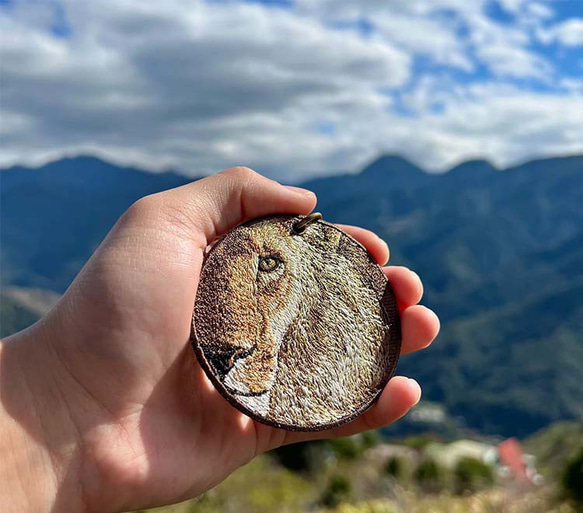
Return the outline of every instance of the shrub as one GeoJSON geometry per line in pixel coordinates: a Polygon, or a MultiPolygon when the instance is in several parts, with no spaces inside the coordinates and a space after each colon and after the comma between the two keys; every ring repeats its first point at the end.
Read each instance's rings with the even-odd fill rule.
{"type": "Polygon", "coordinates": [[[377,431],[366,431],[360,435],[361,439],[361,444],[363,449],[368,449],[377,446],[379,442],[380,437],[377,431]]]}
{"type": "Polygon", "coordinates": [[[317,441],[306,442],[283,446],[271,451],[271,455],[284,467],[289,470],[306,473],[310,472],[319,466],[319,454],[323,442],[317,441]]]}
{"type": "Polygon", "coordinates": [[[493,469],[485,463],[479,460],[470,457],[466,457],[459,460],[454,470],[454,477],[455,489],[457,493],[472,492],[485,488],[493,484],[494,478],[493,469]]]}
{"type": "Polygon", "coordinates": [[[335,456],[339,459],[347,461],[352,461],[358,459],[368,449],[379,444],[379,438],[377,433],[373,431],[369,431],[361,434],[348,437],[327,440],[325,443],[328,448],[331,449],[335,456]]]}
{"type": "Polygon", "coordinates": [[[575,501],[583,503],[583,448],[576,455],[575,457],[568,461],[568,462],[563,473],[562,482],[562,487],[566,496],[575,501]]]}
{"type": "Polygon", "coordinates": [[[331,477],[325,490],[320,500],[321,504],[327,507],[337,507],[340,503],[349,499],[352,493],[352,487],[350,481],[346,477],[336,474],[331,477]]]}
{"type": "Polygon", "coordinates": [[[357,459],[363,451],[360,441],[357,437],[347,437],[341,438],[331,439],[327,441],[328,445],[339,459],[350,461],[357,459]]]}
{"type": "Polygon", "coordinates": [[[414,476],[415,480],[422,490],[427,493],[437,493],[443,490],[447,484],[447,473],[445,469],[437,464],[433,459],[424,459],[418,466],[415,471],[414,476]]]}
{"type": "Polygon", "coordinates": [[[392,456],[387,459],[384,465],[384,470],[386,474],[396,479],[401,480],[405,477],[407,469],[407,461],[403,457],[397,456],[392,456]]]}
{"type": "Polygon", "coordinates": [[[424,434],[418,435],[411,436],[405,439],[402,443],[406,446],[416,450],[423,450],[431,443],[438,441],[437,437],[431,434],[424,434]]]}

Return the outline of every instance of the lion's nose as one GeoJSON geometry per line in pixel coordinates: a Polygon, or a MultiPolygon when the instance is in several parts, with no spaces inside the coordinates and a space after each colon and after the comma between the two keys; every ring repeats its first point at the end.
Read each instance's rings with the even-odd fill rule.
{"type": "Polygon", "coordinates": [[[248,349],[237,348],[215,349],[209,359],[211,364],[219,375],[221,379],[225,378],[238,359],[248,356],[255,350],[255,345],[252,348],[248,349]]]}

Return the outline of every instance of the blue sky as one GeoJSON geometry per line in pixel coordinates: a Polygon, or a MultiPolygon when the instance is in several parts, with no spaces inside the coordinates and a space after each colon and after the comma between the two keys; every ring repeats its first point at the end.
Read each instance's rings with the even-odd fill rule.
{"type": "Polygon", "coordinates": [[[382,153],[398,153],[436,172],[467,158],[484,157],[501,166],[540,156],[583,152],[583,0],[370,0],[359,2],[343,0],[141,0],[96,0],[89,2],[74,0],[0,0],[1,63],[3,84],[0,166],[18,162],[36,164],[65,155],[90,152],[120,163],[132,163],[154,170],[175,167],[192,174],[211,173],[231,165],[244,164],[275,177],[296,181],[318,174],[355,170],[382,153]]]}

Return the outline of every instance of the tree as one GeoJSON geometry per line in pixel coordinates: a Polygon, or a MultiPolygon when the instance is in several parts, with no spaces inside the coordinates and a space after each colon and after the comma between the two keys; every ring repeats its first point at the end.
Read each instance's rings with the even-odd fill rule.
{"type": "Polygon", "coordinates": [[[581,449],[567,464],[564,471],[562,481],[562,487],[565,494],[571,499],[577,502],[583,503],[583,449],[581,449]]]}
{"type": "Polygon", "coordinates": [[[491,485],[494,481],[494,475],[491,466],[475,458],[466,457],[460,459],[454,470],[455,488],[456,492],[460,494],[466,492],[473,492],[491,485]]]}

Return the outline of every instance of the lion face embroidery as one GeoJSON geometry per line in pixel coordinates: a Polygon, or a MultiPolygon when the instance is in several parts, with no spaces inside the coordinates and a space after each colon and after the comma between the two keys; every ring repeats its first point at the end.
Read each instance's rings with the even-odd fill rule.
{"type": "Polygon", "coordinates": [[[193,342],[201,364],[219,391],[235,406],[258,421],[283,428],[301,430],[323,429],[351,420],[371,405],[394,371],[400,349],[400,335],[398,313],[393,293],[383,273],[360,244],[333,225],[320,221],[309,225],[303,233],[295,234],[292,227],[301,219],[296,216],[278,216],[253,221],[237,228],[218,241],[206,256],[196,299],[193,320],[193,342]]]}

